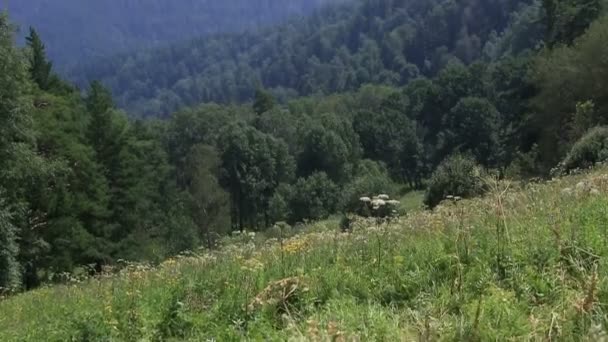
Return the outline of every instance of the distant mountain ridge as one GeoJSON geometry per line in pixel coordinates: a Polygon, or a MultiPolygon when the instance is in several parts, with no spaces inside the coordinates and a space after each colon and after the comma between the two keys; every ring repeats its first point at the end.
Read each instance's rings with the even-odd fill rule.
{"type": "Polygon", "coordinates": [[[7,4],[11,19],[21,27],[22,36],[26,32],[28,26],[34,26],[41,34],[47,45],[48,53],[58,66],[82,62],[91,58],[107,56],[140,48],[146,48],[168,44],[216,33],[232,33],[281,22],[289,17],[307,14],[324,4],[344,1],[342,0],[187,0],[122,0],[100,1],[66,0],[4,0],[0,5],[3,10],[7,4]]]}

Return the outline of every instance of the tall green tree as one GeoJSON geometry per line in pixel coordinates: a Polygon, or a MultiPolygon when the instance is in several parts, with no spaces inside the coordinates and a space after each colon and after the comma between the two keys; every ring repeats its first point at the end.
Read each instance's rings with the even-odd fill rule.
{"type": "Polygon", "coordinates": [[[499,136],[500,121],[501,119],[500,115],[492,103],[486,99],[471,97],[467,97],[460,100],[450,111],[445,119],[445,126],[444,139],[442,149],[445,157],[455,151],[471,153],[479,162],[486,166],[496,166],[501,159],[502,151],[499,136]]]}
{"type": "Polygon", "coordinates": [[[220,173],[220,160],[217,152],[213,147],[204,145],[195,145],[192,149],[188,158],[187,166],[188,192],[191,196],[192,216],[199,229],[201,241],[205,241],[207,248],[213,248],[218,237],[227,233],[230,229],[230,225],[229,194],[221,188],[218,178],[220,173]]]}
{"type": "Polygon", "coordinates": [[[4,283],[1,287],[15,287],[21,284],[22,266],[12,261],[21,259],[22,252],[28,253],[26,249],[20,248],[37,238],[31,234],[39,223],[44,223],[44,216],[32,210],[31,197],[46,185],[46,180],[50,171],[50,164],[36,152],[36,133],[33,129],[32,111],[33,107],[28,96],[32,88],[28,78],[26,61],[13,44],[13,29],[4,13],[0,15],[0,180],[0,188],[2,192],[2,202],[1,207],[2,215],[0,233],[0,249],[3,255],[0,270],[0,277],[4,283]],[[15,246],[15,239],[19,240],[20,246],[15,246]],[[20,276],[15,279],[16,273],[20,276]]]}
{"type": "Polygon", "coordinates": [[[413,187],[420,187],[422,179],[425,175],[424,170],[426,164],[423,144],[416,131],[416,124],[404,112],[387,108],[376,113],[365,111],[358,113],[355,119],[355,127],[361,138],[361,142],[367,158],[378,160],[386,163],[393,177],[403,182],[408,182],[413,187]]]}
{"type": "Polygon", "coordinates": [[[224,130],[219,145],[221,150],[222,170],[221,182],[230,191],[233,223],[234,228],[243,229],[247,226],[259,228],[261,222],[268,225],[270,220],[268,204],[276,189],[280,183],[290,182],[294,175],[295,163],[284,142],[241,123],[228,125],[224,130]]]}
{"type": "Polygon", "coordinates": [[[42,41],[38,33],[34,28],[30,27],[29,34],[26,38],[27,45],[30,49],[29,66],[29,72],[32,79],[38,86],[41,90],[49,90],[53,78],[51,73],[52,67],[52,63],[47,60],[44,43],[42,41]]]}

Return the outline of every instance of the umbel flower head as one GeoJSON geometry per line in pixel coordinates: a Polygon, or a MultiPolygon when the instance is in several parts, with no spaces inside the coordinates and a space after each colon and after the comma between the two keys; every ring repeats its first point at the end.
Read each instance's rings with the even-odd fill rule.
{"type": "Polygon", "coordinates": [[[385,217],[394,216],[396,213],[395,207],[399,205],[400,202],[396,200],[391,200],[389,196],[385,194],[381,194],[371,198],[369,197],[361,197],[360,200],[363,204],[373,211],[373,216],[380,217],[385,217]]]}

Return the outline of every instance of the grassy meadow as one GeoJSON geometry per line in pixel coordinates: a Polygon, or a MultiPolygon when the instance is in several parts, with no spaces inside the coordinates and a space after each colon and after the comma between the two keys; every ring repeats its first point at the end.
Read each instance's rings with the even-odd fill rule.
{"type": "MultiPolygon", "coordinates": [[[[492,190],[485,198],[447,203],[433,211],[415,210],[387,224],[358,218],[351,232],[341,233],[338,219],[311,224],[299,232],[274,230],[267,237],[247,233],[227,239],[219,251],[194,253],[168,260],[158,266],[130,265],[118,272],[44,288],[0,300],[0,341],[239,341],[243,340],[352,341],[608,341],[608,170],[602,167],[587,174],[567,177],[542,184],[491,183],[492,190]]],[[[411,194],[402,205],[417,209],[421,195],[411,194]]]]}

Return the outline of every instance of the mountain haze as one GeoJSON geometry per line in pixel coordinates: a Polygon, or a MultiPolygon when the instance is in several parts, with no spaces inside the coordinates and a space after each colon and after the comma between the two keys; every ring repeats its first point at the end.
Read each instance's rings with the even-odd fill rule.
{"type": "Polygon", "coordinates": [[[12,18],[22,29],[22,34],[26,34],[28,26],[34,26],[41,34],[47,45],[50,57],[60,66],[81,62],[90,58],[112,55],[121,52],[167,44],[215,33],[239,32],[245,30],[278,23],[289,17],[306,14],[327,3],[335,3],[343,0],[228,0],[224,1],[210,0],[122,0],[100,1],[65,0],[7,0],[8,10],[12,18]]]}
{"type": "Polygon", "coordinates": [[[393,85],[402,85],[421,75],[431,76],[451,61],[457,60],[467,64],[481,58],[495,58],[506,52],[515,53],[534,46],[542,37],[542,30],[538,24],[539,3],[531,0],[469,0],[456,2],[448,0],[356,0],[343,4],[325,7],[304,18],[289,21],[281,26],[237,34],[214,35],[162,48],[82,63],[70,72],[70,78],[84,87],[92,80],[100,80],[112,90],[119,104],[133,112],[146,115],[167,114],[178,108],[205,102],[227,103],[249,101],[255,88],[261,86],[272,89],[273,94],[281,99],[310,94],[325,94],[354,90],[366,83],[393,85]]]}

